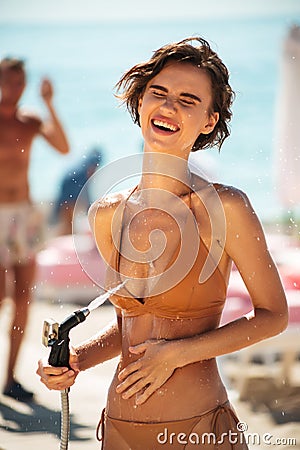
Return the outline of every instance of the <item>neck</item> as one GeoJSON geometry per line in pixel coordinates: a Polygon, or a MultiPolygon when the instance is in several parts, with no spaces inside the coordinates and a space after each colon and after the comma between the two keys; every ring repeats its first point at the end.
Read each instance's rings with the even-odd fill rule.
{"type": "Polygon", "coordinates": [[[6,102],[3,100],[1,100],[0,105],[0,111],[1,115],[5,117],[10,118],[15,116],[17,111],[17,105],[13,103],[7,102],[6,102]]]}
{"type": "Polygon", "coordinates": [[[191,178],[191,174],[189,170],[187,160],[179,157],[163,153],[145,152],[143,159],[143,171],[141,180],[139,186],[140,189],[160,189],[171,192],[176,195],[182,195],[190,191],[191,178]]]}

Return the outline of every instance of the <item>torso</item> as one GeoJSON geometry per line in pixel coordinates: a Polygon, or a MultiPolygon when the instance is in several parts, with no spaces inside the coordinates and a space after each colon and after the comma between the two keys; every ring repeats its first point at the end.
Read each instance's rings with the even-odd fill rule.
{"type": "MultiPolygon", "coordinates": [[[[177,316],[167,317],[165,313],[159,311],[159,303],[156,312],[149,309],[146,297],[145,302],[145,311],[143,312],[143,305],[138,309],[139,313],[122,311],[122,349],[121,360],[109,391],[107,409],[111,417],[140,421],[162,421],[183,419],[198,415],[213,408],[220,403],[226,402],[226,392],[219,375],[216,363],[214,359],[188,365],[175,371],[169,380],[142,405],[135,407],[134,398],[126,400],[116,393],[115,389],[118,383],[117,374],[121,369],[134,360],[128,349],[130,345],[135,345],[150,339],[174,339],[190,337],[218,327],[222,310],[218,305],[217,312],[210,314],[200,312],[198,317],[189,318],[184,311],[177,316]]],[[[171,235],[166,254],[156,261],[156,271],[162,270],[165,265],[163,259],[169,254],[169,259],[173,260],[178,238],[170,223],[166,225],[166,217],[161,221],[152,214],[153,219],[152,223],[148,220],[143,232],[142,222],[132,221],[132,234],[135,238],[134,244],[140,252],[147,250],[147,244],[150,230],[156,228],[163,229],[165,224],[166,236],[171,235]]],[[[217,240],[216,245],[220,245],[218,233],[212,233],[208,213],[205,207],[196,195],[192,193],[193,212],[201,234],[201,239],[206,248],[210,248],[212,237],[217,240]]],[[[212,282],[221,286],[215,286],[216,292],[225,290],[223,284],[227,284],[231,266],[231,261],[223,250],[212,282]]],[[[148,276],[149,270],[144,263],[134,265],[120,255],[120,272],[128,276],[132,276],[132,269],[142,278],[148,276]]],[[[198,275],[201,271],[203,260],[197,257],[195,265],[187,275],[188,283],[192,284],[190,292],[198,288],[198,275]]],[[[136,292],[133,292],[134,283],[128,283],[128,301],[143,302],[143,283],[137,284],[136,292]]],[[[184,282],[171,288],[172,297],[189,296],[184,282]]],[[[168,293],[161,293],[154,296],[156,303],[163,299],[168,293]]],[[[127,216],[130,208],[122,218],[126,222],[131,219],[127,216]]],[[[183,200],[188,205],[190,200],[187,195],[183,200]]],[[[122,248],[122,253],[126,253],[126,249],[122,248]]]]}
{"type": "Polygon", "coordinates": [[[38,132],[40,125],[40,121],[32,117],[22,114],[18,111],[15,117],[7,118],[0,115],[0,204],[24,202],[29,200],[28,171],[31,145],[34,137],[38,132]]]}
{"type": "Polygon", "coordinates": [[[162,387],[151,396],[144,404],[137,407],[135,403],[135,397],[124,400],[115,390],[119,383],[118,376],[119,371],[137,358],[129,354],[128,346],[140,343],[149,339],[175,339],[193,336],[217,327],[220,318],[216,316],[212,319],[166,319],[148,314],[134,317],[127,317],[122,319],[122,356],[108,393],[107,412],[111,417],[134,421],[163,421],[184,419],[199,415],[226,401],[227,395],[218,371],[217,365],[214,359],[188,365],[175,371],[162,387]]]}

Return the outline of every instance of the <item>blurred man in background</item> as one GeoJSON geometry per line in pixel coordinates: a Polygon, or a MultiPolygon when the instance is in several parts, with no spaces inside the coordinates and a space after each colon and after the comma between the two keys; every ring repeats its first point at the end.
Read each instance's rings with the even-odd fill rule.
{"type": "Polygon", "coordinates": [[[53,89],[49,80],[43,80],[41,87],[41,96],[47,109],[49,117],[45,122],[32,113],[19,108],[18,103],[26,86],[26,75],[23,61],[18,59],[6,58],[0,61],[0,88],[1,92],[0,107],[0,302],[8,295],[13,299],[14,307],[10,335],[10,347],[7,370],[3,393],[20,401],[28,401],[33,398],[33,394],[25,389],[15,378],[15,371],[16,363],[26,326],[31,295],[31,289],[35,274],[35,255],[41,244],[40,238],[42,225],[41,217],[31,203],[28,178],[30,155],[33,140],[37,135],[45,138],[47,142],[59,152],[64,154],[69,152],[69,145],[64,131],[53,106],[53,89]],[[8,274],[12,282],[8,284],[6,278],[8,274]],[[10,289],[8,293],[6,287],[10,289]]]}
{"type": "Polygon", "coordinates": [[[84,155],[83,160],[75,166],[67,170],[61,179],[59,192],[54,204],[51,220],[52,223],[59,223],[60,227],[60,233],[65,235],[72,234],[73,216],[75,205],[78,198],[78,207],[86,212],[91,204],[90,193],[87,185],[83,191],[82,189],[86,184],[90,177],[94,174],[96,169],[100,166],[103,161],[103,154],[101,150],[94,147],[87,156],[84,155]]]}

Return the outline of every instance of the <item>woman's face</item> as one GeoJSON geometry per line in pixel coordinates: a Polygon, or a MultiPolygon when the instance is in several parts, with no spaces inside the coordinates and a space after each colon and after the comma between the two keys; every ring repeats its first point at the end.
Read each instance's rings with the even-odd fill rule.
{"type": "Polygon", "coordinates": [[[204,70],[198,68],[189,63],[170,62],[153,78],[148,82],[144,94],[139,103],[140,122],[146,150],[165,152],[187,158],[195,141],[201,133],[210,134],[218,120],[218,113],[209,114],[212,101],[211,84],[209,77],[204,70]]]}

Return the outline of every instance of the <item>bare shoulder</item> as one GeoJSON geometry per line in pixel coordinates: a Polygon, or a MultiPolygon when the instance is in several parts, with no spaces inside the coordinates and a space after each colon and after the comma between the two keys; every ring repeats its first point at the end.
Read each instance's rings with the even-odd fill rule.
{"type": "Polygon", "coordinates": [[[117,208],[127,197],[126,192],[121,192],[117,193],[112,193],[105,196],[94,202],[89,209],[88,216],[90,227],[93,233],[98,250],[104,261],[109,263],[114,245],[112,236],[113,222],[115,220],[117,208]]]}
{"type": "Polygon", "coordinates": [[[247,211],[252,208],[250,201],[246,193],[240,189],[233,186],[215,183],[213,185],[221,201],[225,211],[238,210],[240,213],[241,209],[246,209],[247,211]]]}
{"type": "Polygon", "coordinates": [[[227,239],[231,239],[235,241],[237,236],[240,242],[243,235],[247,239],[252,236],[255,240],[259,239],[261,243],[265,241],[263,227],[246,193],[239,189],[232,186],[217,184],[215,187],[221,200],[225,215],[227,234],[227,239]]]}
{"type": "Polygon", "coordinates": [[[25,108],[20,108],[18,111],[18,119],[24,124],[28,126],[36,128],[38,131],[41,126],[42,122],[42,121],[38,114],[25,108]]]}
{"type": "Polygon", "coordinates": [[[128,190],[115,193],[111,193],[102,197],[94,202],[89,209],[88,216],[90,225],[93,231],[99,226],[110,226],[111,222],[116,210],[121,203],[125,201],[129,194],[131,190],[128,190]]]}
{"type": "Polygon", "coordinates": [[[128,195],[130,191],[128,190],[129,191],[124,191],[115,193],[111,193],[102,197],[94,202],[91,206],[88,215],[94,218],[97,215],[102,215],[109,214],[115,210],[121,202],[125,200],[128,195]]]}
{"type": "Polygon", "coordinates": [[[196,187],[199,189],[195,189],[193,199],[195,200],[194,203],[199,206],[201,202],[205,204],[206,208],[210,210],[210,211],[215,208],[222,209],[223,213],[229,215],[236,210],[239,212],[244,209],[247,211],[252,208],[251,204],[247,195],[241,190],[235,187],[223,184],[217,183],[212,183],[206,181],[196,187]]]}

